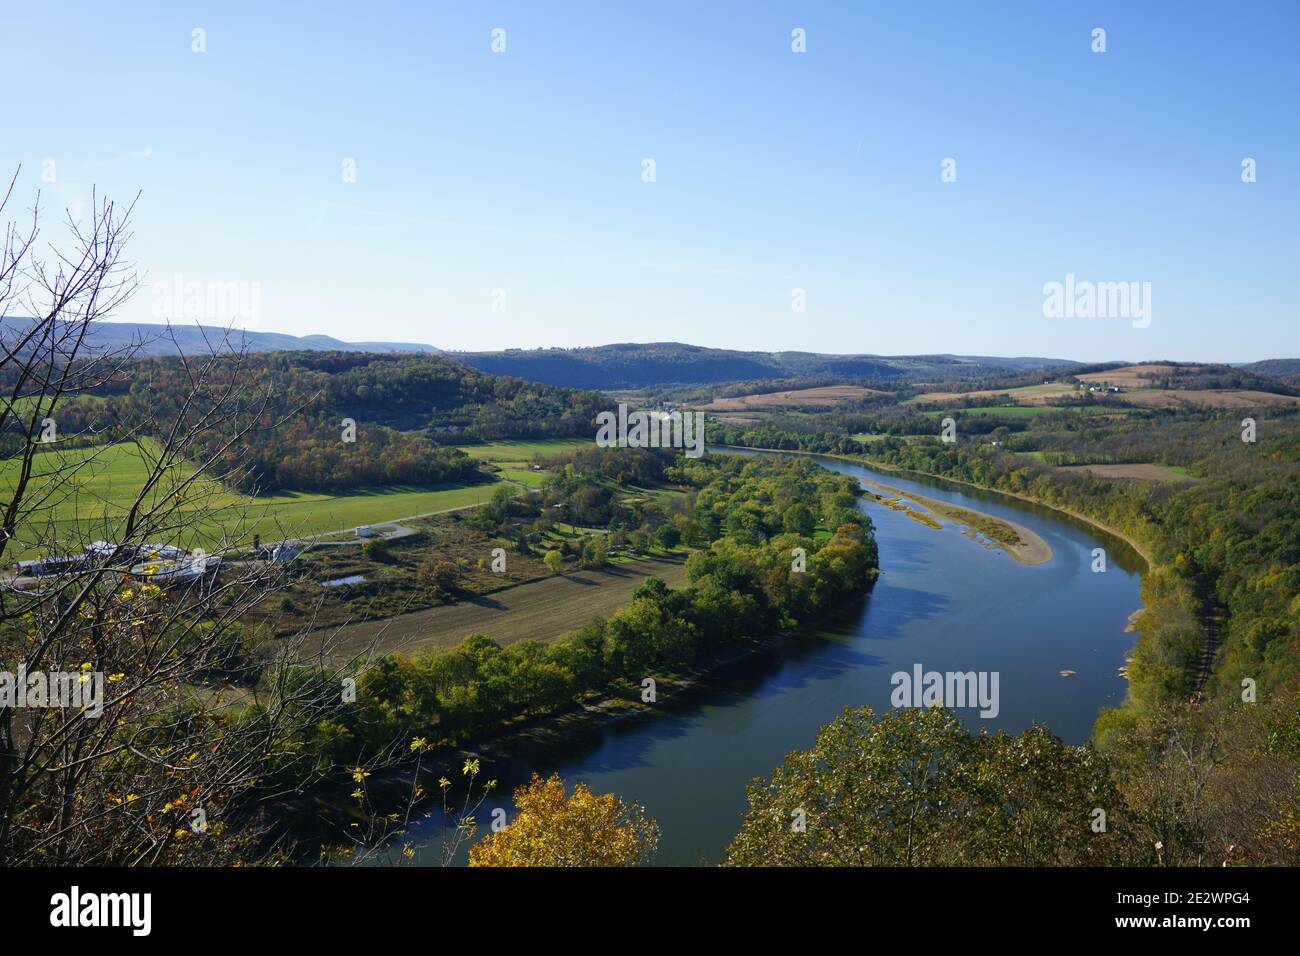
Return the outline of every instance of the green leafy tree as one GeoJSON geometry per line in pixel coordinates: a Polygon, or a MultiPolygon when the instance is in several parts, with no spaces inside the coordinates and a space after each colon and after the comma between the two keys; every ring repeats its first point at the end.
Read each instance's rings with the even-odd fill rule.
{"type": "Polygon", "coordinates": [[[970,735],[952,712],[944,709],[901,709],[877,716],[868,708],[850,710],[821,729],[811,750],[791,753],[770,779],[751,782],[743,826],[728,848],[727,864],[802,866],[1038,865],[1115,862],[1121,850],[1122,803],[1101,757],[1091,747],[1069,747],[1038,726],[1015,737],[970,735]],[[1096,808],[1106,811],[1106,831],[1093,831],[1096,808]]]}
{"type": "Polygon", "coordinates": [[[782,526],[785,532],[805,536],[810,536],[816,528],[816,517],[811,509],[803,503],[796,503],[786,510],[782,518],[782,526]]]}

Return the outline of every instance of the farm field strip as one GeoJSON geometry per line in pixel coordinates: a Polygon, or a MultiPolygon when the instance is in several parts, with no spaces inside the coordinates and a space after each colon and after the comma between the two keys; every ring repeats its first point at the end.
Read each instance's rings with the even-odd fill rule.
{"type": "Polygon", "coordinates": [[[1119,397],[1129,404],[1146,408],[1176,408],[1186,406],[1214,407],[1232,409],[1258,408],[1273,405],[1287,405],[1300,403],[1300,397],[1243,389],[1175,389],[1141,388],[1122,393],[1119,397]]]}
{"type": "Polygon", "coordinates": [[[629,602],[635,589],[649,576],[661,577],[670,587],[679,587],[687,581],[684,559],[657,558],[556,575],[454,603],[381,620],[362,622],[320,632],[320,645],[336,660],[345,660],[368,651],[373,643],[378,653],[407,652],[423,648],[453,646],[472,633],[485,634],[503,645],[526,639],[548,641],[577,630],[597,616],[608,617],[629,602]]]}
{"type": "Polygon", "coordinates": [[[878,390],[857,386],[823,386],[811,388],[798,389],[716,399],[708,404],[696,406],[701,411],[742,411],[762,408],[803,407],[827,407],[871,395],[888,394],[878,390]]]}
{"type": "Polygon", "coordinates": [[[951,392],[939,391],[921,394],[905,400],[902,404],[908,404],[924,402],[937,402],[960,401],[971,398],[983,398],[1007,395],[1011,400],[1031,405],[1045,405],[1049,400],[1075,394],[1080,390],[1076,387],[1066,383],[1050,383],[1004,389],[990,389],[968,392],[951,392]]]}
{"type": "Polygon", "coordinates": [[[953,409],[928,410],[921,413],[926,416],[936,418],[960,412],[973,415],[999,415],[1019,418],[1058,413],[1082,415],[1120,415],[1128,413],[1130,409],[1101,406],[1072,406],[1017,405],[1013,406],[981,406],[953,409]]]}

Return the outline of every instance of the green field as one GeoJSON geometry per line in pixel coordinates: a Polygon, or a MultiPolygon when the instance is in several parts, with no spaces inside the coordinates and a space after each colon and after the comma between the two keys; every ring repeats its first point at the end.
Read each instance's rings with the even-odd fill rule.
{"type": "Polygon", "coordinates": [[[461,450],[471,457],[491,464],[499,468],[499,477],[532,488],[540,488],[546,473],[532,468],[534,456],[548,457],[576,449],[591,447],[593,442],[587,439],[560,438],[539,440],[506,440],[480,445],[459,446],[461,450]]]}
{"type": "MultiPolygon", "coordinates": [[[[8,397],[0,399],[0,412],[4,412],[7,404],[9,413],[21,421],[29,421],[39,399],[34,396],[21,396],[11,401],[8,397]]],[[[106,397],[78,394],[74,397],[77,403],[99,405],[107,401],[106,397]]],[[[40,399],[44,414],[50,414],[50,403],[48,399],[40,399]]],[[[73,399],[67,399],[63,404],[67,404],[73,399]]]]}
{"type": "Polygon", "coordinates": [[[522,465],[531,463],[535,456],[547,457],[572,450],[593,447],[594,439],[570,438],[536,440],[507,440],[479,445],[467,445],[459,446],[461,450],[471,457],[499,465],[512,464],[522,465]]]}
{"type": "Polygon", "coordinates": [[[892,435],[884,433],[876,434],[854,434],[849,437],[862,444],[868,445],[888,439],[900,439],[907,443],[912,443],[924,438],[933,436],[911,435],[892,435]]]}
{"type": "MultiPolygon", "coordinates": [[[[207,511],[182,533],[169,536],[169,542],[185,546],[218,540],[224,531],[248,542],[255,532],[266,540],[310,536],[406,517],[483,503],[490,497],[495,483],[431,486],[400,486],[354,489],[345,493],[311,492],[286,492],[253,498],[226,491],[205,480],[197,484],[180,511],[207,511]]],[[[112,540],[118,521],[133,502],[150,468],[144,456],[157,446],[147,442],[44,452],[37,456],[33,484],[28,490],[28,500],[51,486],[51,476],[58,471],[66,476],[75,468],[76,495],[52,502],[49,515],[58,534],[112,540]]],[[[11,557],[27,556],[36,541],[44,539],[47,526],[18,528],[19,553],[9,552],[11,557]]],[[[18,461],[0,461],[0,503],[7,501],[16,480],[18,461]]],[[[179,468],[168,480],[178,484],[193,473],[179,468]]],[[[171,523],[187,525],[183,517],[171,523]]],[[[64,489],[73,487],[65,476],[64,489]]]]}

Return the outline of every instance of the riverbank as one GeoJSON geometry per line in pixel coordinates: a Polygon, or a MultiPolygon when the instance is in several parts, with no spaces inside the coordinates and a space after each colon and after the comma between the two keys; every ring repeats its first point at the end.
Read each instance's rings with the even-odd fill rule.
{"type": "MultiPolygon", "coordinates": [[[[838,608],[792,629],[745,639],[721,649],[693,667],[656,672],[654,701],[643,700],[644,687],[624,681],[552,712],[519,719],[495,731],[457,745],[440,747],[373,775],[366,783],[366,798],[371,812],[399,812],[407,808],[417,783],[434,796],[419,808],[421,814],[438,817],[441,788],[435,783],[442,777],[452,782],[447,805],[458,808],[468,795],[472,805],[481,791],[468,794],[462,768],[466,761],[479,761],[481,779],[497,782],[490,796],[492,806],[509,800],[514,787],[527,783],[533,771],[598,746],[604,734],[612,728],[666,720],[708,700],[734,680],[743,680],[749,671],[779,664],[792,650],[823,639],[822,628],[857,614],[868,591],[838,608]]],[[[303,859],[311,859],[351,825],[365,821],[349,794],[356,786],[350,782],[322,783],[283,806],[303,859]]]]}

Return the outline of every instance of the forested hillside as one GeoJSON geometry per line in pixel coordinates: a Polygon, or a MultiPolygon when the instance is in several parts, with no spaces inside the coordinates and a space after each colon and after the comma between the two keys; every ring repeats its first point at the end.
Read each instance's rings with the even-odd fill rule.
{"type": "MultiPolygon", "coordinates": [[[[594,415],[607,404],[594,394],[482,373],[436,356],[387,353],[281,352],[190,360],[177,357],[139,358],[117,363],[91,387],[58,404],[54,414],[60,440],[66,443],[111,441],[136,437],[146,422],[193,422],[216,401],[239,412],[226,427],[203,429],[197,451],[218,455],[241,490],[336,489],[379,484],[427,484],[476,479],[479,472],[471,459],[445,444],[504,439],[592,435],[594,415]],[[235,426],[254,426],[239,443],[229,444],[235,426]]],[[[23,427],[38,430],[41,422],[10,421],[9,446],[21,440],[23,427]]],[[[0,387],[12,389],[17,381],[9,370],[0,373],[0,387]]]]}
{"type": "MultiPolygon", "coordinates": [[[[234,327],[180,323],[173,325],[125,322],[97,322],[89,329],[84,345],[84,354],[129,350],[137,356],[163,356],[181,354],[201,357],[222,350],[255,352],[294,351],[401,352],[430,353],[438,351],[430,345],[405,342],[346,342],[326,335],[316,334],[302,336],[234,327]]],[[[33,319],[0,315],[0,334],[6,341],[15,340],[32,327],[33,319]]]]}
{"type": "Polygon", "coordinates": [[[496,374],[514,375],[536,381],[595,389],[630,389],[673,384],[712,384],[773,379],[816,379],[890,381],[924,380],[945,381],[985,375],[998,371],[1046,368],[1075,364],[1057,359],[972,357],[941,355],[891,357],[868,355],[837,355],[800,352],[752,352],[707,348],[679,343],[628,343],[589,348],[450,353],[450,357],[467,365],[496,374]]]}

